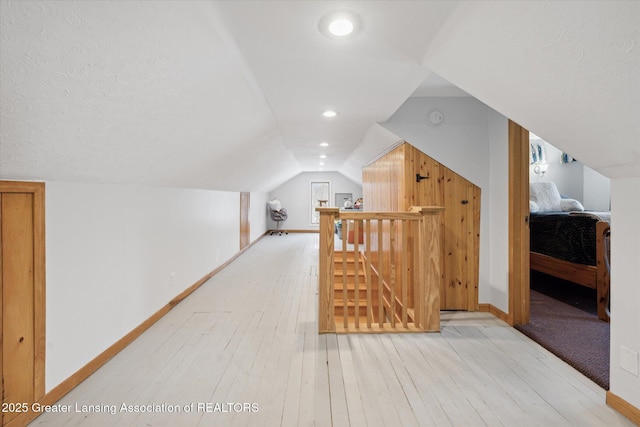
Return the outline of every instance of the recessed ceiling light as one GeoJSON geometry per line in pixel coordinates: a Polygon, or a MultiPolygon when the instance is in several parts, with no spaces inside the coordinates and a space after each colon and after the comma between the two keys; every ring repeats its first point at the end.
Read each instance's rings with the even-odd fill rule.
{"type": "Polygon", "coordinates": [[[321,166],[324,166],[326,164],[323,162],[319,162],[320,167],[321,166]]]}
{"type": "Polygon", "coordinates": [[[323,142],[319,144],[321,147],[328,147],[329,145],[329,143],[325,142],[323,142]]]}
{"type": "Polygon", "coordinates": [[[321,18],[318,24],[318,30],[324,35],[333,39],[349,39],[361,30],[362,26],[359,16],[354,12],[346,10],[330,12],[321,18]]]}
{"type": "Polygon", "coordinates": [[[322,113],[323,116],[329,118],[335,117],[337,114],[337,112],[332,110],[327,110],[322,113]]]}
{"type": "Polygon", "coordinates": [[[351,34],[354,28],[353,23],[349,19],[345,18],[338,18],[329,23],[328,29],[330,33],[334,35],[339,37],[343,37],[351,34]]]}
{"type": "Polygon", "coordinates": [[[320,155],[320,158],[325,159],[326,157],[326,155],[322,154],[324,155],[320,155]]]}

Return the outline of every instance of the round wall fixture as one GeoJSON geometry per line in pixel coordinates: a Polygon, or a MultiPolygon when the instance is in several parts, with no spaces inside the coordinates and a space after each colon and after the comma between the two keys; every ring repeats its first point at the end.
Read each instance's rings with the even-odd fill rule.
{"type": "Polygon", "coordinates": [[[441,123],[443,119],[443,115],[440,111],[436,110],[434,110],[429,114],[429,118],[430,122],[434,125],[437,125],[441,123]]]}

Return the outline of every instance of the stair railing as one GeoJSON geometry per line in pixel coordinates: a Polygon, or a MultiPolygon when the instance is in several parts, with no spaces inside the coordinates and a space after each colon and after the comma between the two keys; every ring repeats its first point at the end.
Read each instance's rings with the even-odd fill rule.
{"type": "Polygon", "coordinates": [[[318,271],[319,289],[319,333],[363,333],[440,331],[439,296],[441,276],[440,267],[441,239],[439,214],[445,209],[441,207],[413,207],[407,212],[375,212],[341,211],[337,208],[316,208],[320,215],[319,265],[318,271]],[[348,259],[353,259],[353,283],[349,283],[350,272],[348,259]],[[342,245],[336,245],[336,229],[341,231],[342,245]],[[342,297],[336,297],[336,286],[341,287],[342,297]],[[340,277],[341,283],[336,283],[336,277],[340,277]],[[341,223],[341,230],[336,226],[341,223]]]}

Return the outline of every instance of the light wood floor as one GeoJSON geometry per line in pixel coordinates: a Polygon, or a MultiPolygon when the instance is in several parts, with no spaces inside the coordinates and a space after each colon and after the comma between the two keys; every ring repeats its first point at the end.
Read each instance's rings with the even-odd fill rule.
{"type": "Polygon", "coordinates": [[[443,313],[442,333],[383,335],[317,335],[316,319],[318,234],[290,234],[286,236],[266,236],[169,313],[143,335],[58,403],[82,409],[82,405],[114,406],[114,413],[44,414],[31,424],[39,426],[332,426],[630,426],[634,424],[605,405],[605,391],[517,331],[487,313],[443,313]],[[123,413],[121,405],[179,405],[181,412],[171,413],[161,407],[154,413],[123,413]],[[249,404],[250,411],[234,412],[246,406],[233,404],[249,404]],[[229,412],[206,412],[206,403],[212,404],[209,409],[229,412]],[[186,414],[184,407],[193,404],[194,411],[186,414]]]}

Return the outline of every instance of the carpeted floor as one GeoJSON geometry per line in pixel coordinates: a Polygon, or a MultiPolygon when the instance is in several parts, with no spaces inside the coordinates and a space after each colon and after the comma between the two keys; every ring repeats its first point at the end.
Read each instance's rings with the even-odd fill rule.
{"type": "Polygon", "coordinates": [[[571,365],[586,376],[605,389],[609,390],[609,344],[610,340],[609,323],[601,321],[597,317],[595,290],[590,289],[532,271],[531,282],[531,320],[529,325],[517,326],[516,328],[571,365]]]}

